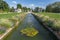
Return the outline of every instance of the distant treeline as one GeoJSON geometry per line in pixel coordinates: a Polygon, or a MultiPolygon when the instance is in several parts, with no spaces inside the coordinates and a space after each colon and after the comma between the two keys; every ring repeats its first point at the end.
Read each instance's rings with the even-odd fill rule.
{"type": "MultiPolygon", "coordinates": [[[[2,0],[0,0],[0,12],[5,12],[3,11],[10,12],[14,12],[15,10],[14,6],[13,8],[12,6],[11,9],[8,3],[2,0]]],[[[15,9],[20,9],[25,12],[29,10],[30,10],[30,8],[24,7],[23,8],[21,4],[17,4],[16,6],[18,7],[15,9]]]]}
{"type": "Polygon", "coordinates": [[[60,13],[60,2],[54,2],[56,3],[50,4],[46,7],[46,12],[51,12],[56,13],[60,13]]]}
{"type": "MultiPolygon", "coordinates": [[[[22,5],[20,4],[15,5],[18,7],[15,9],[20,9],[24,12],[31,11],[32,10],[34,12],[51,12],[56,13],[60,13],[60,2],[56,2],[51,4],[50,4],[46,6],[46,9],[41,8],[37,7],[35,7],[35,9],[28,8],[26,7],[22,7],[22,5]]],[[[0,12],[4,12],[5,11],[10,12],[14,12],[15,11],[14,7],[10,8],[10,7],[7,2],[6,2],[2,0],[0,0],[0,12]]]]}

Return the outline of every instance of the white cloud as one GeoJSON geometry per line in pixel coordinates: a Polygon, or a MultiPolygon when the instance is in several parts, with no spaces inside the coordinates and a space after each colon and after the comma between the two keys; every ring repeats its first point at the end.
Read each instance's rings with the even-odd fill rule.
{"type": "Polygon", "coordinates": [[[16,8],[17,2],[16,1],[12,1],[12,5],[9,6],[16,8]]]}
{"type": "Polygon", "coordinates": [[[32,8],[34,9],[35,7],[35,5],[33,4],[31,4],[27,7],[32,8]]]}
{"type": "Polygon", "coordinates": [[[17,4],[17,2],[16,1],[12,1],[12,3],[17,4]]]}
{"type": "Polygon", "coordinates": [[[31,7],[34,7],[34,4],[30,4],[31,7]]]}

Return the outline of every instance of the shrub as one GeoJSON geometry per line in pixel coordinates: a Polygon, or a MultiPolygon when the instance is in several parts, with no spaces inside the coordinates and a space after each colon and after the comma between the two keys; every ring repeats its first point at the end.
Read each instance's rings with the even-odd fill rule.
{"type": "Polygon", "coordinates": [[[56,30],[57,31],[59,31],[60,29],[60,21],[55,21],[52,28],[56,30]]]}
{"type": "Polygon", "coordinates": [[[2,19],[4,18],[0,19],[0,24],[1,26],[5,26],[7,28],[11,27],[12,25],[13,27],[13,22],[12,22],[8,19],[2,19]]]}

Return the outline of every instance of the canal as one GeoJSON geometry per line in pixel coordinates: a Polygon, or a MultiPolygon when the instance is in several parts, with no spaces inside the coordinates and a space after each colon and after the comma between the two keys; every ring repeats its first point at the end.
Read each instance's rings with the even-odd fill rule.
{"type": "Polygon", "coordinates": [[[25,19],[24,19],[21,25],[19,25],[19,27],[14,30],[9,36],[8,34],[8,37],[3,40],[56,40],[53,34],[51,33],[42,26],[34,17],[30,12],[29,15],[28,13],[25,19]],[[25,35],[22,35],[20,31],[22,29],[26,28],[27,27],[33,27],[37,30],[38,30],[39,33],[37,35],[33,37],[29,37],[25,35]]]}

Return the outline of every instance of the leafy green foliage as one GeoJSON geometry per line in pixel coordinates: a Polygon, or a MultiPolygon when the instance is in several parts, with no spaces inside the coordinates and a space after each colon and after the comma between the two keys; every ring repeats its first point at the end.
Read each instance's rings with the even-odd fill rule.
{"type": "Polygon", "coordinates": [[[27,10],[27,7],[24,7],[22,8],[23,12],[27,12],[28,8],[27,10]]]}
{"type": "Polygon", "coordinates": [[[9,9],[9,5],[4,1],[0,1],[0,10],[4,11],[8,11],[9,9]]]}
{"type": "Polygon", "coordinates": [[[60,13],[60,2],[56,2],[52,4],[51,4],[46,7],[46,12],[49,12],[60,13]]]}
{"type": "Polygon", "coordinates": [[[21,10],[22,6],[21,4],[17,4],[17,9],[20,8],[21,10]]]}
{"type": "Polygon", "coordinates": [[[10,12],[14,12],[15,10],[13,6],[11,9],[10,7],[10,12]]]}
{"type": "Polygon", "coordinates": [[[39,9],[41,8],[37,7],[34,9],[34,12],[39,12],[39,9]]]}

